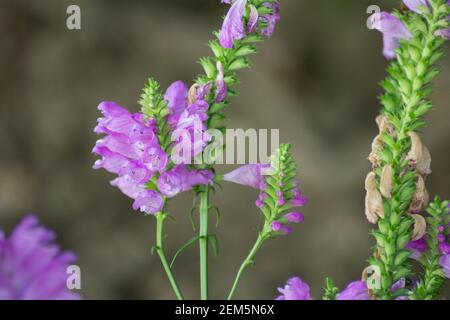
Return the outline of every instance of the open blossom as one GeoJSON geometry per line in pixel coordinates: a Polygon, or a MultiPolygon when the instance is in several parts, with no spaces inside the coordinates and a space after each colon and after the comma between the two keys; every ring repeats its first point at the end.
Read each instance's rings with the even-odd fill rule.
{"type": "Polygon", "coordinates": [[[233,48],[234,42],[245,38],[247,35],[255,32],[259,21],[263,22],[265,25],[261,32],[262,35],[269,37],[274,33],[276,25],[280,19],[279,10],[280,12],[279,1],[263,3],[263,5],[273,10],[271,13],[265,15],[259,16],[257,9],[252,5],[249,6],[249,11],[247,25],[244,25],[244,14],[245,16],[248,0],[222,0],[222,3],[232,4],[224,20],[219,36],[219,41],[222,47],[229,49],[233,48]]]}
{"type": "Polygon", "coordinates": [[[270,168],[270,165],[264,164],[248,164],[250,165],[245,165],[238,168],[224,175],[223,180],[247,186],[257,189],[264,189],[265,185],[264,180],[264,169],[270,168]]]}
{"type": "Polygon", "coordinates": [[[369,300],[368,289],[366,283],[363,281],[354,281],[349,284],[341,293],[339,293],[336,299],[339,300],[369,300]]]}
{"type": "Polygon", "coordinates": [[[205,170],[195,170],[189,171],[185,165],[177,165],[172,169],[162,174],[158,179],[158,188],[161,193],[170,198],[181,192],[184,192],[192,189],[193,186],[198,185],[202,185],[211,184],[213,180],[213,175],[211,171],[205,170]]]}
{"type": "Polygon", "coordinates": [[[245,37],[245,29],[243,21],[243,17],[246,9],[247,0],[235,0],[231,6],[224,20],[219,36],[220,43],[222,47],[230,49],[233,47],[234,41],[242,39],[245,37]]]}
{"type": "Polygon", "coordinates": [[[385,12],[380,12],[372,15],[370,19],[372,27],[379,31],[383,34],[383,55],[388,59],[393,59],[396,57],[395,50],[399,47],[400,40],[405,39],[412,39],[412,34],[400,19],[389,13],[385,12]]]}
{"type": "Polygon", "coordinates": [[[278,288],[278,290],[281,294],[276,300],[312,300],[310,293],[310,287],[298,277],[293,277],[287,281],[287,284],[283,287],[278,288]]]}
{"type": "MultiPolygon", "coordinates": [[[[192,158],[201,153],[211,139],[211,136],[207,134],[206,122],[208,119],[208,113],[209,105],[205,98],[210,94],[212,84],[197,85],[196,84],[189,89],[182,81],[177,81],[170,85],[165,94],[165,99],[168,103],[168,107],[170,113],[167,119],[173,130],[176,140],[173,142],[183,151],[187,150],[187,154],[180,155],[178,163],[191,163],[192,158]]],[[[221,88],[220,94],[223,101],[226,88],[221,88]]],[[[222,83],[219,78],[218,82],[222,83]]]]}
{"type": "Polygon", "coordinates": [[[75,262],[76,258],[73,253],[66,251],[61,251],[58,246],[54,243],[55,237],[55,233],[39,225],[38,219],[34,215],[29,215],[24,218],[16,227],[8,238],[0,231],[0,300],[71,300],[80,299],[79,295],[67,289],[67,275],[66,271],[68,266],[75,262]]]}

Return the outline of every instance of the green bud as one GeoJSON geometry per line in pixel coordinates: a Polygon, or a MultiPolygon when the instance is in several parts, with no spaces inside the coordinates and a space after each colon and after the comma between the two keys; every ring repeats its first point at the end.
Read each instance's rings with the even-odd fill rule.
{"type": "Polygon", "coordinates": [[[211,79],[215,77],[216,73],[216,67],[214,63],[211,58],[207,57],[205,58],[201,58],[199,62],[202,66],[207,76],[207,77],[211,79]]]}
{"type": "Polygon", "coordinates": [[[229,69],[229,70],[234,71],[240,70],[241,69],[246,68],[250,66],[250,63],[248,59],[246,58],[242,58],[242,57],[235,60],[230,64],[229,69]]]}

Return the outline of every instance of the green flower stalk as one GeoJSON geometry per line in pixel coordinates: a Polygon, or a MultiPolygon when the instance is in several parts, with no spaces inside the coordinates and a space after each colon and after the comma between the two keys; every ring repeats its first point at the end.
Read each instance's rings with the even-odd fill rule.
{"type": "MultiPolygon", "coordinates": [[[[248,56],[257,52],[254,44],[263,40],[263,35],[271,35],[274,30],[268,31],[268,24],[271,20],[264,17],[277,16],[278,0],[253,0],[243,1],[239,0],[234,3],[225,20],[221,31],[215,33],[217,40],[211,40],[209,44],[214,56],[201,58],[199,62],[206,73],[198,76],[195,82],[199,87],[214,83],[214,93],[205,100],[209,103],[207,129],[216,129],[224,132],[226,128],[224,110],[229,104],[228,98],[238,94],[232,88],[239,83],[237,71],[249,67],[250,63],[248,56]],[[230,35],[235,38],[231,43],[229,37],[225,40],[228,24],[247,26],[247,31],[238,36],[230,35]],[[232,10],[239,6],[238,10],[232,10]],[[232,14],[237,11],[237,15],[232,14]]],[[[211,206],[209,196],[211,191],[209,186],[197,189],[196,197],[200,199],[200,206],[199,210],[200,222],[198,239],[200,248],[200,274],[201,298],[205,300],[209,298],[208,291],[208,245],[210,237],[208,230],[208,217],[211,206]]],[[[213,165],[198,165],[194,167],[213,170],[213,165]]]]}
{"type": "Polygon", "coordinates": [[[260,194],[256,203],[262,213],[264,220],[264,224],[252,249],[241,265],[236,275],[235,280],[228,296],[229,300],[233,298],[241,278],[246,268],[254,264],[255,256],[266,240],[289,234],[292,230],[288,223],[298,223],[303,222],[304,218],[301,213],[292,211],[293,208],[302,206],[306,204],[306,199],[301,194],[298,188],[298,184],[295,180],[297,175],[297,167],[290,151],[292,145],[284,144],[271,157],[268,165],[247,165],[236,170],[236,174],[231,173],[224,176],[224,180],[239,183],[239,177],[246,176],[245,182],[248,184],[249,178],[245,172],[249,171],[253,173],[254,186],[260,189],[260,194]],[[258,170],[254,170],[256,166],[258,170]]]}
{"type": "MultiPolygon", "coordinates": [[[[396,58],[390,65],[388,69],[389,76],[381,84],[385,91],[380,99],[383,106],[381,114],[377,119],[380,132],[372,144],[372,152],[369,157],[374,169],[366,178],[366,214],[369,221],[377,224],[377,229],[372,231],[377,243],[373,255],[368,261],[380,270],[381,282],[379,288],[371,288],[375,297],[381,299],[393,299],[404,293],[401,289],[393,293],[391,289],[395,282],[411,276],[411,268],[408,258],[411,254],[405,247],[410,241],[420,238],[425,231],[424,219],[419,213],[427,206],[428,194],[425,187],[425,178],[430,172],[431,157],[428,150],[421,140],[417,132],[425,126],[423,116],[434,107],[428,97],[431,92],[430,82],[440,73],[435,63],[443,56],[442,45],[444,41],[439,32],[448,27],[448,16],[450,12],[447,0],[429,0],[430,7],[404,14],[397,12],[393,16],[383,12],[373,17],[377,24],[375,28],[383,32],[387,44],[392,38],[400,44],[395,53],[396,58]]],[[[389,49],[385,47],[385,56],[389,49]]]]}

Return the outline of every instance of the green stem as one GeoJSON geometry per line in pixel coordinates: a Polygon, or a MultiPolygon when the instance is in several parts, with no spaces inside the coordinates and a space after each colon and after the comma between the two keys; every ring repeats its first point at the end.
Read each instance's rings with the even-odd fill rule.
{"type": "Polygon", "coordinates": [[[244,272],[247,267],[254,264],[254,258],[256,254],[261,247],[266,238],[263,234],[259,234],[258,238],[250,252],[246,258],[241,265],[235,279],[231,290],[229,294],[227,299],[230,300],[232,299],[235,293],[241,278],[244,272]]]}
{"type": "Polygon", "coordinates": [[[201,297],[202,300],[208,300],[208,241],[208,225],[209,203],[209,186],[205,186],[204,190],[200,194],[200,219],[199,238],[200,260],[200,275],[201,297]]]}
{"type": "Polygon", "coordinates": [[[169,281],[176,296],[178,300],[184,300],[183,296],[175,279],[168,263],[164,252],[163,243],[163,230],[164,222],[166,218],[166,214],[162,213],[158,213],[156,216],[157,221],[156,236],[156,249],[161,261],[163,267],[167,275],[169,281]]]}

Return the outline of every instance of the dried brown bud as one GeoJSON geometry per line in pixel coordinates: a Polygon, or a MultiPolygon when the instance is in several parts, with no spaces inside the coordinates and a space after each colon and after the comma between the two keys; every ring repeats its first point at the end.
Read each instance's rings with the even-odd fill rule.
{"type": "Polygon", "coordinates": [[[199,87],[199,85],[197,84],[193,84],[190,88],[188,94],[188,101],[189,105],[191,105],[195,103],[197,99],[196,97],[197,95],[197,91],[199,87]]]}
{"type": "Polygon", "coordinates": [[[412,240],[415,241],[420,239],[425,235],[426,231],[426,221],[424,217],[418,214],[412,214],[411,216],[414,220],[414,227],[413,231],[412,240]]]}
{"type": "Polygon", "coordinates": [[[374,172],[370,172],[367,176],[365,183],[366,194],[365,203],[365,213],[367,218],[369,222],[373,224],[377,223],[379,217],[384,217],[384,210],[382,198],[381,194],[377,188],[376,179],[375,181],[376,176],[374,172]]]}
{"type": "Polygon", "coordinates": [[[381,159],[379,155],[379,152],[381,152],[383,148],[383,144],[382,140],[381,135],[379,135],[375,137],[372,143],[372,150],[368,158],[374,168],[380,166],[381,164],[381,159]]]}
{"type": "Polygon", "coordinates": [[[410,212],[419,212],[423,210],[428,204],[430,199],[428,191],[426,189],[425,182],[423,177],[419,175],[418,178],[416,185],[416,190],[413,196],[409,209],[410,212]]]}
{"type": "Polygon", "coordinates": [[[380,134],[384,133],[388,133],[393,136],[395,135],[395,131],[394,127],[390,123],[387,116],[383,115],[379,115],[376,119],[376,122],[378,126],[380,134]]]}
{"type": "Polygon", "coordinates": [[[391,165],[385,165],[382,171],[380,181],[380,191],[382,195],[386,198],[390,199],[393,186],[393,175],[394,173],[391,165]]]}
{"type": "Polygon", "coordinates": [[[411,139],[411,148],[406,158],[412,167],[416,168],[417,172],[424,176],[431,173],[431,156],[429,151],[425,145],[424,146],[418,134],[414,132],[409,132],[408,134],[411,139]]]}

